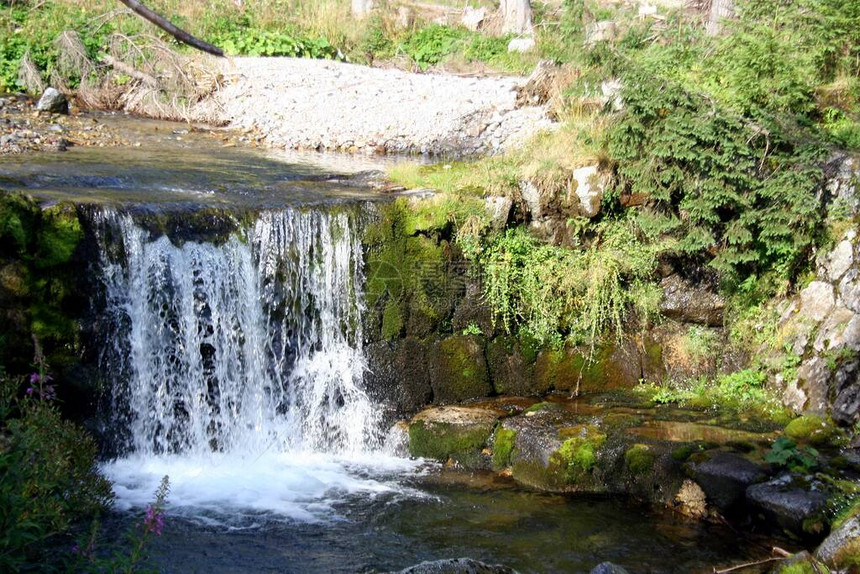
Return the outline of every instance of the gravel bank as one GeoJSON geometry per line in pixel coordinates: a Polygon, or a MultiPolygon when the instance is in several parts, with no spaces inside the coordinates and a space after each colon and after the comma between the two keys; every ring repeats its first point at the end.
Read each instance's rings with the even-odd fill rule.
{"type": "Polygon", "coordinates": [[[256,138],[275,148],[332,150],[369,153],[411,153],[465,155],[493,153],[520,145],[538,130],[553,128],[544,107],[515,107],[515,88],[524,78],[475,78],[438,74],[420,74],[320,60],[283,58],[235,58],[221,61],[222,87],[192,111],[195,120],[218,121],[254,134],[256,138]]]}

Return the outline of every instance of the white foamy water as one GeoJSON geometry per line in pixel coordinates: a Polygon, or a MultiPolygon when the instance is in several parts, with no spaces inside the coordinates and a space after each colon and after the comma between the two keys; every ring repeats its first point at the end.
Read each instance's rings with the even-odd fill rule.
{"type": "Polygon", "coordinates": [[[114,483],[118,509],[125,510],[142,507],[149,503],[163,476],[170,476],[169,513],[193,519],[200,523],[240,528],[252,528],[265,521],[282,519],[310,522],[334,520],[339,518],[335,506],[349,501],[351,497],[373,498],[382,495],[393,496],[423,496],[419,492],[400,483],[401,478],[419,471],[419,464],[413,461],[377,454],[346,458],[320,453],[291,454],[287,453],[267,453],[256,457],[215,454],[191,457],[179,455],[151,456],[131,456],[103,465],[102,470],[114,483]]]}
{"type": "Polygon", "coordinates": [[[193,242],[175,243],[165,236],[154,238],[129,216],[105,211],[96,220],[102,252],[101,264],[107,325],[102,364],[112,383],[110,425],[123,456],[103,468],[113,481],[121,509],[148,503],[163,475],[170,475],[172,505],[203,516],[233,512],[267,512],[299,520],[316,520],[330,515],[332,503],[345,495],[371,495],[398,490],[397,477],[414,470],[415,464],[381,455],[378,411],[361,386],[367,365],[361,348],[362,254],[353,215],[346,211],[288,210],[263,212],[242,236],[232,236],[219,243],[193,242]]]}

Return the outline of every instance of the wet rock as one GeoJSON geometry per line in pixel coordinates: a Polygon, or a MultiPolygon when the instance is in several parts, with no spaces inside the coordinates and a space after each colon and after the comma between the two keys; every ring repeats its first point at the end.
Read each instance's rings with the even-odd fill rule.
{"type": "Polygon", "coordinates": [[[430,458],[442,461],[452,459],[460,465],[468,469],[490,468],[490,457],[484,451],[489,442],[500,413],[492,409],[480,407],[448,406],[426,409],[415,416],[409,423],[409,450],[412,456],[430,458]]]}
{"type": "Polygon", "coordinates": [[[860,385],[858,381],[860,377],[860,360],[855,360],[844,362],[840,367],[835,377],[836,396],[832,406],[832,417],[837,424],[848,427],[860,421],[860,385]]]}
{"type": "Polygon", "coordinates": [[[484,338],[474,335],[448,337],[435,345],[430,352],[428,366],[434,402],[441,403],[454,403],[487,396],[492,393],[488,370],[484,354],[484,338]]]}
{"type": "Polygon", "coordinates": [[[366,346],[369,369],[365,377],[367,391],[370,397],[389,411],[389,418],[408,415],[416,412],[431,402],[433,396],[426,361],[426,345],[417,339],[409,337],[391,342],[379,342],[366,346]]]}
{"type": "Polygon", "coordinates": [[[43,93],[36,106],[37,111],[62,114],[69,114],[69,105],[68,101],[64,95],[53,87],[49,87],[43,93]]]}
{"type": "Polygon", "coordinates": [[[746,492],[747,499],[758,512],[761,517],[774,522],[788,532],[798,536],[813,536],[820,535],[824,526],[824,520],[823,513],[825,509],[827,497],[823,493],[798,486],[793,483],[790,477],[786,476],[764,483],[750,486],[746,492]]]}
{"type": "Polygon", "coordinates": [[[672,274],[660,283],[663,290],[663,298],[660,304],[660,310],[666,316],[679,321],[694,323],[710,326],[722,326],[725,306],[725,299],[703,285],[694,285],[676,274],[672,274]]]}
{"type": "Polygon", "coordinates": [[[467,558],[459,558],[425,562],[402,570],[395,574],[516,574],[516,570],[500,565],[490,565],[474,560],[467,558]]]}
{"type": "Polygon", "coordinates": [[[605,562],[598,565],[591,570],[590,574],[629,574],[626,569],[618,565],[611,562],[605,562]]]}
{"type": "Polygon", "coordinates": [[[474,329],[486,336],[492,336],[494,329],[493,314],[492,310],[483,297],[483,287],[479,281],[467,275],[465,279],[465,292],[457,302],[452,319],[452,325],[454,332],[469,332],[474,333],[474,329]]]}
{"type": "Polygon", "coordinates": [[[487,360],[493,385],[495,392],[501,394],[526,396],[539,394],[534,385],[533,368],[534,356],[528,357],[520,342],[512,337],[497,337],[488,343],[487,350],[487,360]]]}
{"type": "Polygon", "coordinates": [[[552,389],[577,393],[591,392],[614,388],[631,388],[636,385],[642,376],[642,366],[641,357],[634,341],[627,339],[623,341],[609,344],[593,351],[586,348],[568,348],[561,350],[552,349],[541,351],[536,359],[534,386],[537,392],[545,392],[552,389]]]}
{"type": "Polygon", "coordinates": [[[729,511],[734,509],[743,502],[747,488],[764,479],[766,475],[762,468],[756,464],[743,457],[732,453],[721,452],[716,454],[708,460],[698,464],[690,463],[689,467],[696,481],[706,494],[709,501],[723,512],[729,511]]]}
{"type": "Polygon", "coordinates": [[[860,566],[860,515],[850,518],[833,530],[815,551],[815,557],[833,568],[846,569],[850,566],[860,566]]]}

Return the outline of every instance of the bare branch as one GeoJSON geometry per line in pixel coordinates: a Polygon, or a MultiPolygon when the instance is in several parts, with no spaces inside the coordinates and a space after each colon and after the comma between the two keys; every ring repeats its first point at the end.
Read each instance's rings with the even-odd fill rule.
{"type": "Polygon", "coordinates": [[[201,40],[174,25],[165,18],[149,9],[137,0],[118,0],[123,4],[130,8],[133,12],[162,29],[178,40],[204,52],[220,57],[224,56],[223,51],[218,47],[201,40]]]}

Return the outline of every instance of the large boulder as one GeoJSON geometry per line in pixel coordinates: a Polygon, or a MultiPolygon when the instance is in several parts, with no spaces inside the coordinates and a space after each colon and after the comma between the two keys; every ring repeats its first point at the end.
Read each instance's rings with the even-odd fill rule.
{"type": "Polygon", "coordinates": [[[408,425],[409,449],[411,456],[435,459],[443,462],[451,459],[461,466],[471,469],[490,468],[490,455],[485,452],[499,417],[504,414],[492,409],[481,407],[444,406],[427,409],[417,414],[408,425]]]}
{"type": "Polygon", "coordinates": [[[764,483],[752,485],[746,490],[746,498],[756,511],[758,517],[775,524],[791,534],[802,537],[814,537],[822,535],[825,523],[824,514],[826,507],[827,497],[824,493],[806,488],[794,482],[788,475],[764,483]]]}
{"type": "Polygon", "coordinates": [[[735,510],[743,503],[747,488],[765,478],[766,474],[760,466],[739,455],[725,452],[719,452],[706,461],[699,463],[689,463],[689,467],[693,476],[705,493],[709,502],[724,512],[735,510]]]}
{"type": "Polygon", "coordinates": [[[36,106],[37,111],[52,113],[65,114],[69,114],[69,104],[66,96],[54,88],[49,86],[44,92],[40,98],[36,106]]]}
{"type": "Polygon", "coordinates": [[[815,555],[821,561],[834,568],[845,570],[851,567],[860,568],[860,516],[853,516],[835,528],[816,550],[815,555]]]}
{"type": "Polygon", "coordinates": [[[513,337],[498,337],[489,342],[487,346],[487,360],[494,389],[496,393],[504,395],[515,395],[522,396],[537,395],[541,392],[536,388],[533,373],[534,353],[529,349],[524,349],[522,344],[513,337]]]}

